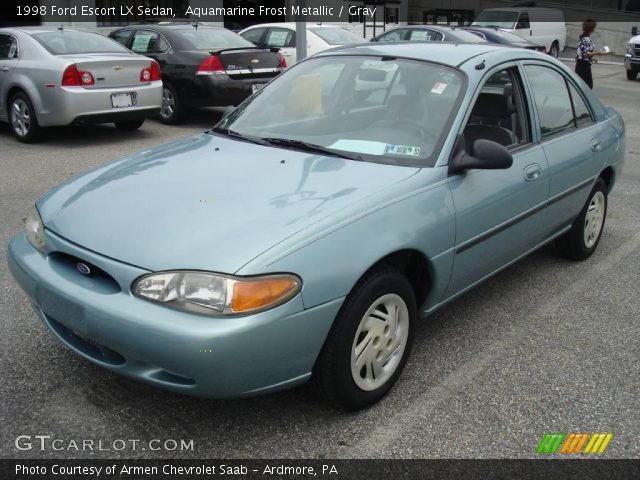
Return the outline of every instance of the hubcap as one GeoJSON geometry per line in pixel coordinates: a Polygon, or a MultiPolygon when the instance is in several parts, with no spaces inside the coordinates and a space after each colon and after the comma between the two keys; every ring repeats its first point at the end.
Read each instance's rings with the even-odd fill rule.
{"type": "Polygon", "coordinates": [[[163,88],[162,99],[161,111],[161,115],[166,118],[172,116],[175,110],[175,99],[173,93],[168,88],[163,88]]]}
{"type": "Polygon", "coordinates": [[[28,106],[24,100],[20,98],[16,98],[11,107],[11,123],[16,134],[23,138],[27,134],[30,128],[30,118],[28,106]]]}
{"type": "Polygon", "coordinates": [[[605,205],[605,199],[604,194],[598,190],[592,198],[589,204],[585,218],[584,233],[584,243],[587,248],[591,248],[597,241],[601,233],[604,219],[605,205]]]}
{"type": "Polygon", "coordinates": [[[556,47],[555,45],[551,47],[551,51],[552,57],[557,58],[558,58],[559,54],[559,50],[557,46],[556,47]]]}
{"type": "Polygon", "coordinates": [[[395,294],[387,294],[374,301],[361,320],[356,332],[352,347],[351,360],[351,371],[354,382],[361,389],[367,391],[375,390],[385,384],[397,369],[403,356],[407,342],[409,330],[409,314],[407,305],[401,297],[395,294]]]}

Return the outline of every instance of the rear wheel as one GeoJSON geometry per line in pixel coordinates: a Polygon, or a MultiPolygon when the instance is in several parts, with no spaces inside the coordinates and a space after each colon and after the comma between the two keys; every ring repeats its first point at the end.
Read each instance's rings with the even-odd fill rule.
{"type": "Polygon", "coordinates": [[[121,130],[130,131],[136,130],[140,128],[144,123],[145,119],[138,119],[140,120],[135,120],[115,122],[114,123],[117,128],[121,130]]]}
{"type": "Polygon", "coordinates": [[[630,80],[634,80],[636,79],[638,75],[638,71],[628,70],[626,70],[627,79],[630,80]]]}
{"type": "Polygon", "coordinates": [[[552,57],[557,59],[559,56],[560,51],[559,50],[559,45],[557,41],[554,41],[551,46],[549,52],[549,53],[552,57]]]}
{"type": "Polygon", "coordinates": [[[36,142],[41,135],[42,129],[38,123],[33,105],[28,96],[24,92],[19,92],[12,97],[9,103],[9,122],[12,134],[21,142],[26,143],[36,142]]]}
{"type": "Polygon", "coordinates": [[[394,270],[384,268],[375,271],[363,278],[348,296],[337,317],[314,367],[312,385],[328,401],[348,410],[356,410],[373,404],[387,394],[396,382],[408,359],[413,339],[416,314],[416,301],[412,286],[404,275],[394,270]]]}
{"type": "Polygon", "coordinates": [[[588,258],[595,250],[600,240],[605,222],[607,207],[607,187],[604,181],[599,178],[593,188],[586,203],[577,219],[574,222],[570,230],[556,241],[557,246],[561,254],[567,258],[574,260],[582,260],[588,258]]]}
{"type": "Polygon", "coordinates": [[[184,108],[175,88],[170,84],[166,83],[163,87],[162,96],[161,112],[159,118],[162,123],[173,125],[180,123],[182,121],[184,114],[184,108]]]}

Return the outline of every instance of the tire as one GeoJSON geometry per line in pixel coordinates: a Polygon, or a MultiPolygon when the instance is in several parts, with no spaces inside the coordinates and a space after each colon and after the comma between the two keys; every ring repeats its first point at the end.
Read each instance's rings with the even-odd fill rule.
{"type": "Polygon", "coordinates": [[[131,131],[139,129],[144,123],[145,119],[138,119],[140,120],[135,120],[115,122],[114,123],[117,128],[121,130],[127,131],[131,131]]]}
{"type": "Polygon", "coordinates": [[[23,92],[19,92],[12,96],[9,102],[8,118],[10,127],[12,133],[20,142],[27,143],[32,143],[38,140],[42,133],[42,127],[39,126],[33,105],[28,96],[23,92]]]}
{"type": "Polygon", "coordinates": [[[374,404],[389,392],[399,377],[408,359],[413,341],[416,315],[416,301],[412,286],[405,275],[386,267],[374,271],[362,278],[347,297],[336,318],[314,367],[311,384],[312,388],[329,402],[347,410],[357,410],[374,404]],[[383,319],[393,308],[398,313],[394,316],[383,319]]]}
{"type": "Polygon", "coordinates": [[[549,55],[550,55],[554,58],[559,58],[559,53],[560,53],[559,49],[559,45],[557,41],[554,41],[551,46],[549,51],[549,55]]]}
{"type": "Polygon", "coordinates": [[[601,237],[605,222],[607,209],[607,187],[604,181],[600,177],[596,182],[591,192],[585,205],[569,231],[558,239],[556,243],[561,255],[572,260],[583,260],[587,258],[594,252],[597,247],[601,237]]]}
{"type": "Polygon", "coordinates": [[[184,117],[184,108],[176,90],[170,83],[163,84],[161,112],[159,118],[162,123],[170,125],[175,125],[181,122],[184,117]]]}
{"type": "Polygon", "coordinates": [[[638,75],[638,71],[628,70],[626,70],[626,75],[628,80],[634,80],[636,79],[638,75]]]}

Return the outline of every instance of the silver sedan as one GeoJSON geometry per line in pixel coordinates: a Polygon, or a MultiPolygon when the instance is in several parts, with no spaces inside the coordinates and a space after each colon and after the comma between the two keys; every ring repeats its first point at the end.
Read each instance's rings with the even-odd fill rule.
{"type": "Polygon", "coordinates": [[[42,132],[42,127],[89,123],[114,123],[119,129],[130,130],[139,128],[147,117],[159,115],[162,95],[162,84],[159,66],[154,60],[133,53],[116,42],[96,33],[52,27],[33,27],[29,28],[0,28],[0,121],[8,122],[15,137],[22,142],[31,142],[36,140],[42,132]]]}

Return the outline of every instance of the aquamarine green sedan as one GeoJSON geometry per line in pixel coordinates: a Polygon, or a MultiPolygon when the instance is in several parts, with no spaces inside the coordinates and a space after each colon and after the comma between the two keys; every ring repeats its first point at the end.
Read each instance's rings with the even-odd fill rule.
{"type": "Polygon", "coordinates": [[[362,408],[380,399],[392,388],[408,360],[417,321],[547,242],[555,241],[564,256],[577,260],[587,259],[597,247],[605,222],[607,199],[624,162],[624,124],[619,114],[602,104],[570,70],[545,54],[495,45],[394,43],[351,46],[321,53],[296,65],[231,112],[213,130],[131,155],[71,179],[40,198],[26,220],[26,232],[14,237],[9,246],[9,267],[46,325],[61,342],[87,359],[116,372],[178,392],[216,398],[256,395],[312,381],[318,392],[348,410],[362,408]]]}

